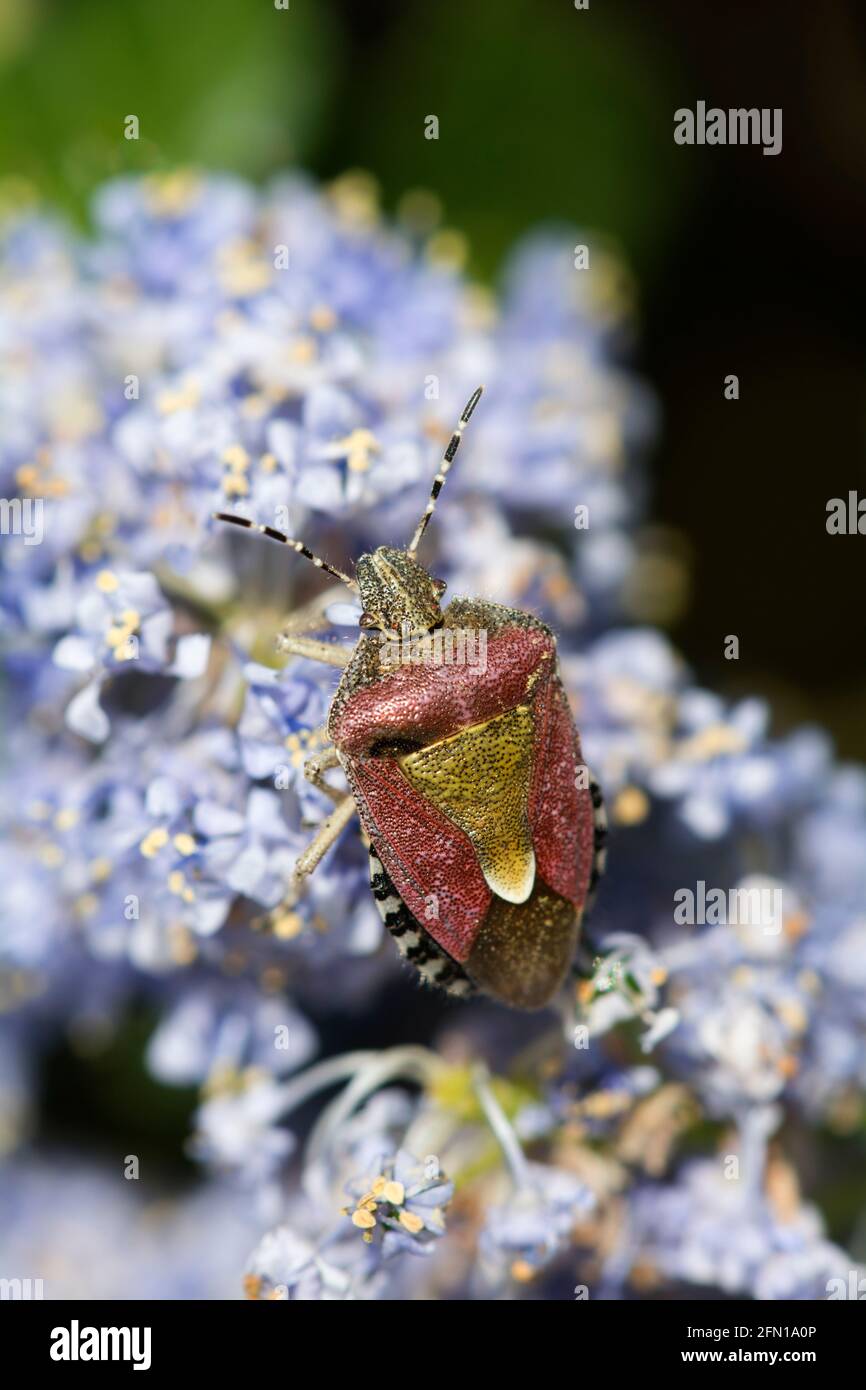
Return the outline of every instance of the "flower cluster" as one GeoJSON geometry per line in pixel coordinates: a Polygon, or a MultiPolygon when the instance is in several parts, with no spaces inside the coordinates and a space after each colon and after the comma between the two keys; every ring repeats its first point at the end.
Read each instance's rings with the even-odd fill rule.
{"type": "Polygon", "coordinates": [[[761,701],[725,702],[698,687],[665,637],[643,623],[645,455],[654,433],[653,400],[621,363],[630,335],[630,286],[600,247],[589,271],[574,268],[571,238],[542,232],[516,249],[495,297],[465,276],[459,238],[412,216],[386,222],[368,177],[348,174],[323,191],[295,176],[260,194],[239,180],[182,173],[113,182],[98,195],[87,240],[27,209],[9,216],[0,233],[0,492],[5,500],[0,609],[8,729],[0,918],[0,1143],[16,1260],[50,1270],[72,1260],[107,1271],[102,1295],[221,1296],[231,1280],[256,1298],[571,1297],[575,1285],[615,1299],[654,1290],[813,1298],[853,1266],[800,1196],[790,1152],[857,1131],[866,1090],[866,772],[839,767],[819,730],[774,739],[761,701]],[[220,510],[286,531],[343,569],[367,548],[408,540],[462,403],[481,380],[487,386],[425,545],[425,561],[450,589],[533,610],[554,626],[587,757],[605,791],[611,824],[608,875],[586,929],[577,982],[547,1014],[517,1019],[482,1001],[450,1007],[420,992],[391,950],[367,887],[366,851],[348,831],[299,893],[288,894],[295,862],[333,803],[303,768],[320,749],[337,669],[279,652],[277,635],[288,628],[351,644],[360,612],[291,552],[214,524],[220,510]],[[152,1235],[138,1232],[124,1267],[98,1245],[139,1220],[139,1200],[96,1167],[77,1166],[68,1181],[82,1221],[57,1224],[55,1257],[44,1260],[49,1159],[24,1162],[43,1056],[61,1041],[105,1047],[141,1005],[155,1018],[144,1060],[157,1083],[200,1088],[187,1150],[208,1175],[194,1199],[176,1200],[158,1274],[152,1235]],[[727,903],[774,902],[769,916],[703,911],[719,890],[727,903]],[[684,892],[704,915],[677,918],[684,892]]]}

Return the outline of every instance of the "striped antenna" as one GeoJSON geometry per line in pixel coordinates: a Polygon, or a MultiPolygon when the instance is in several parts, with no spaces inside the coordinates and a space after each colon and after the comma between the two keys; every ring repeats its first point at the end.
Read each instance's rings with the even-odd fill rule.
{"type": "Polygon", "coordinates": [[[427,525],[435,509],[436,503],[461,441],[463,430],[470,418],[484,390],[482,386],[475,390],[466,405],[446,448],[440,468],[435,477],[427,506],[419,522],[407,551],[409,555],[414,555],[422,538],[427,525]]]}
{"type": "Polygon", "coordinates": [[[318,568],[323,570],[343,582],[354,592],[358,592],[358,586],[355,580],[311,552],[301,541],[288,537],[283,533],[267,525],[259,524],[238,515],[219,512],[212,514],[212,519],[249,529],[288,546],[309,560],[318,568]]]}

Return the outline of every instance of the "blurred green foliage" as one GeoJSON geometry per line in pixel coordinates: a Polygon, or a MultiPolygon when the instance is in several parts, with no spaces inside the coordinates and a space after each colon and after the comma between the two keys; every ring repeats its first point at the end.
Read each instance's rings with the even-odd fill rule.
{"type": "Polygon", "coordinates": [[[379,177],[390,202],[419,185],[441,196],[451,223],[469,234],[476,269],[492,274],[515,236],[536,222],[556,218],[603,231],[621,241],[639,269],[660,250],[675,214],[682,183],[668,126],[669,60],[649,25],[619,22],[600,6],[579,13],[565,0],[515,0],[499,5],[447,0],[360,12],[335,0],[289,0],[289,9],[276,9],[272,0],[212,0],[192,6],[169,0],[0,0],[0,164],[4,173],[25,177],[41,195],[81,214],[94,187],[111,174],[192,164],[261,178],[295,163],[329,175],[360,165],[379,177]],[[424,139],[424,120],[434,113],[440,120],[439,140],[424,139]],[[139,141],[123,138],[127,115],[140,119],[139,141]]]}
{"type": "Polygon", "coordinates": [[[41,195],[81,213],[94,186],[112,174],[190,164],[233,170],[255,178],[305,158],[331,90],[333,27],[328,7],[295,1],[290,11],[277,11],[269,0],[211,0],[195,5],[169,0],[0,0],[0,165],[4,174],[25,177],[41,195]],[[140,140],[124,139],[124,119],[135,114],[140,122],[140,140]]]}
{"type": "Polygon", "coordinates": [[[133,1005],[105,1037],[90,1037],[75,1029],[42,1059],[40,1121],[37,1138],[44,1143],[103,1151],[115,1161],[119,1140],[124,1152],[134,1154],[149,1165],[158,1164],[177,1179],[196,1175],[197,1171],[184,1146],[191,1131],[197,1096],[196,1087],[162,1085],[149,1071],[144,1054],[159,1020],[153,1011],[141,1005],[133,1005]]]}

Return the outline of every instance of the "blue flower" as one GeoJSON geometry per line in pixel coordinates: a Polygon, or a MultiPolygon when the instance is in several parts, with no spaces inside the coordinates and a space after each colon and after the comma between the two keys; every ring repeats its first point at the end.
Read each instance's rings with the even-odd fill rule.
{"type": "Polygon", "coordinates": [[[250,983],[243,991],[223,981],[193,985],[171,1005],[151,1037],[146,1053],[150,1072],[162,1082],[177,1085],[203,1084],[211,1078],[237,1074],[247,1069],[268,1071],[279,1077],[288,1074],[308,1061],[316,1049],[316,1034],[310,1023],[286,998],[262,997],[250,983]]]}
{"type": "Polygon", "coordinates": [[[110,722],[98,700],[103,683],[135,661],[141,671],[191,679],[202,676],[206,668],[211,642],[206,634],[189,634],[178,638],[173,654],[169,651],[174,621],[173,613],[150,572],[116,574],[107,568],[98,574],[94,591],[83,596],[76,608],[76,628],[63,637],[54,648],[53,659],[58,666],[88,676],[88,683],[68,704],[65,717],[70,728],[93,742],[102,742],[109,736],[110,722]]]}
{"type": "Polygon", "coordinates": [[[355,1179],[347,1185],[346,1191],[353,1199],[353,1207],[345,1210],[367,1243],[380,1239],[385,1259],[404,1251],[422,1254],[431,1252],[430,1238],[442,1236],[445,1231],[445,1210],[453,1195],[453,1184],[440,1173],[437,1161],[432,1164],[420,1161],[403,1148],[377,1165],[379,1171],[369,1178],[355,1179]]]}
{"type": "Polygon", "coordinates": [[[484,1277],[492,1283],[500,1283],[510,1276],[519,1281],[529,1280],[566,1246],[574,1230],[595,1205],[594,1196],[585,1184],[567,1171],[534,1164],[529,1166],[529,1181],[517,1188],[507,1201],[490,1206],[479,1241],[479,1258],[484,1277]]]}

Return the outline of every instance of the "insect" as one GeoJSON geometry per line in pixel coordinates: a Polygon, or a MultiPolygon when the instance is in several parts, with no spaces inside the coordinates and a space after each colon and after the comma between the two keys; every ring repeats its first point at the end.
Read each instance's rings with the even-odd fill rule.
{"type": "Polygon", "coordinates": [[[306,776],[336,803],[296,865],[287,905],[296,902],[300,887],[357,812],[369,843],[371,888],[380,913],[399,950],[425,981],[460,997],[482,992],[512,1007],[537,1010],[552,998],[570,971],[582,918],[604,867],[606,827],[601,792],[582,761],[579,739],[558,672],[555,638],[550,628],[532,615],[480,599],[455,599],[442,609],[444,582],[429,575],[416,558],[420,543],[483,387],[473,392],[448,443],[423,514],[406,549],[382,546],[357,560],[354,579],[311,553],[302,542],[240,516],[217,512],[216,518],[283,542],[360,595],[362,636],[352,649],[290,631],[281,638],[283,650],[344,668],[325,725],[326,745],[305,767],[306,776]],[[486,661],[469,664],[434,659],[461,633],[483,638],[486,661]],[[396,637],[426,645],[433,658],[408,662],[393,657],[396,637]],[[323,775],[340,765],[351,790],[341,794],[323,775]]]}

